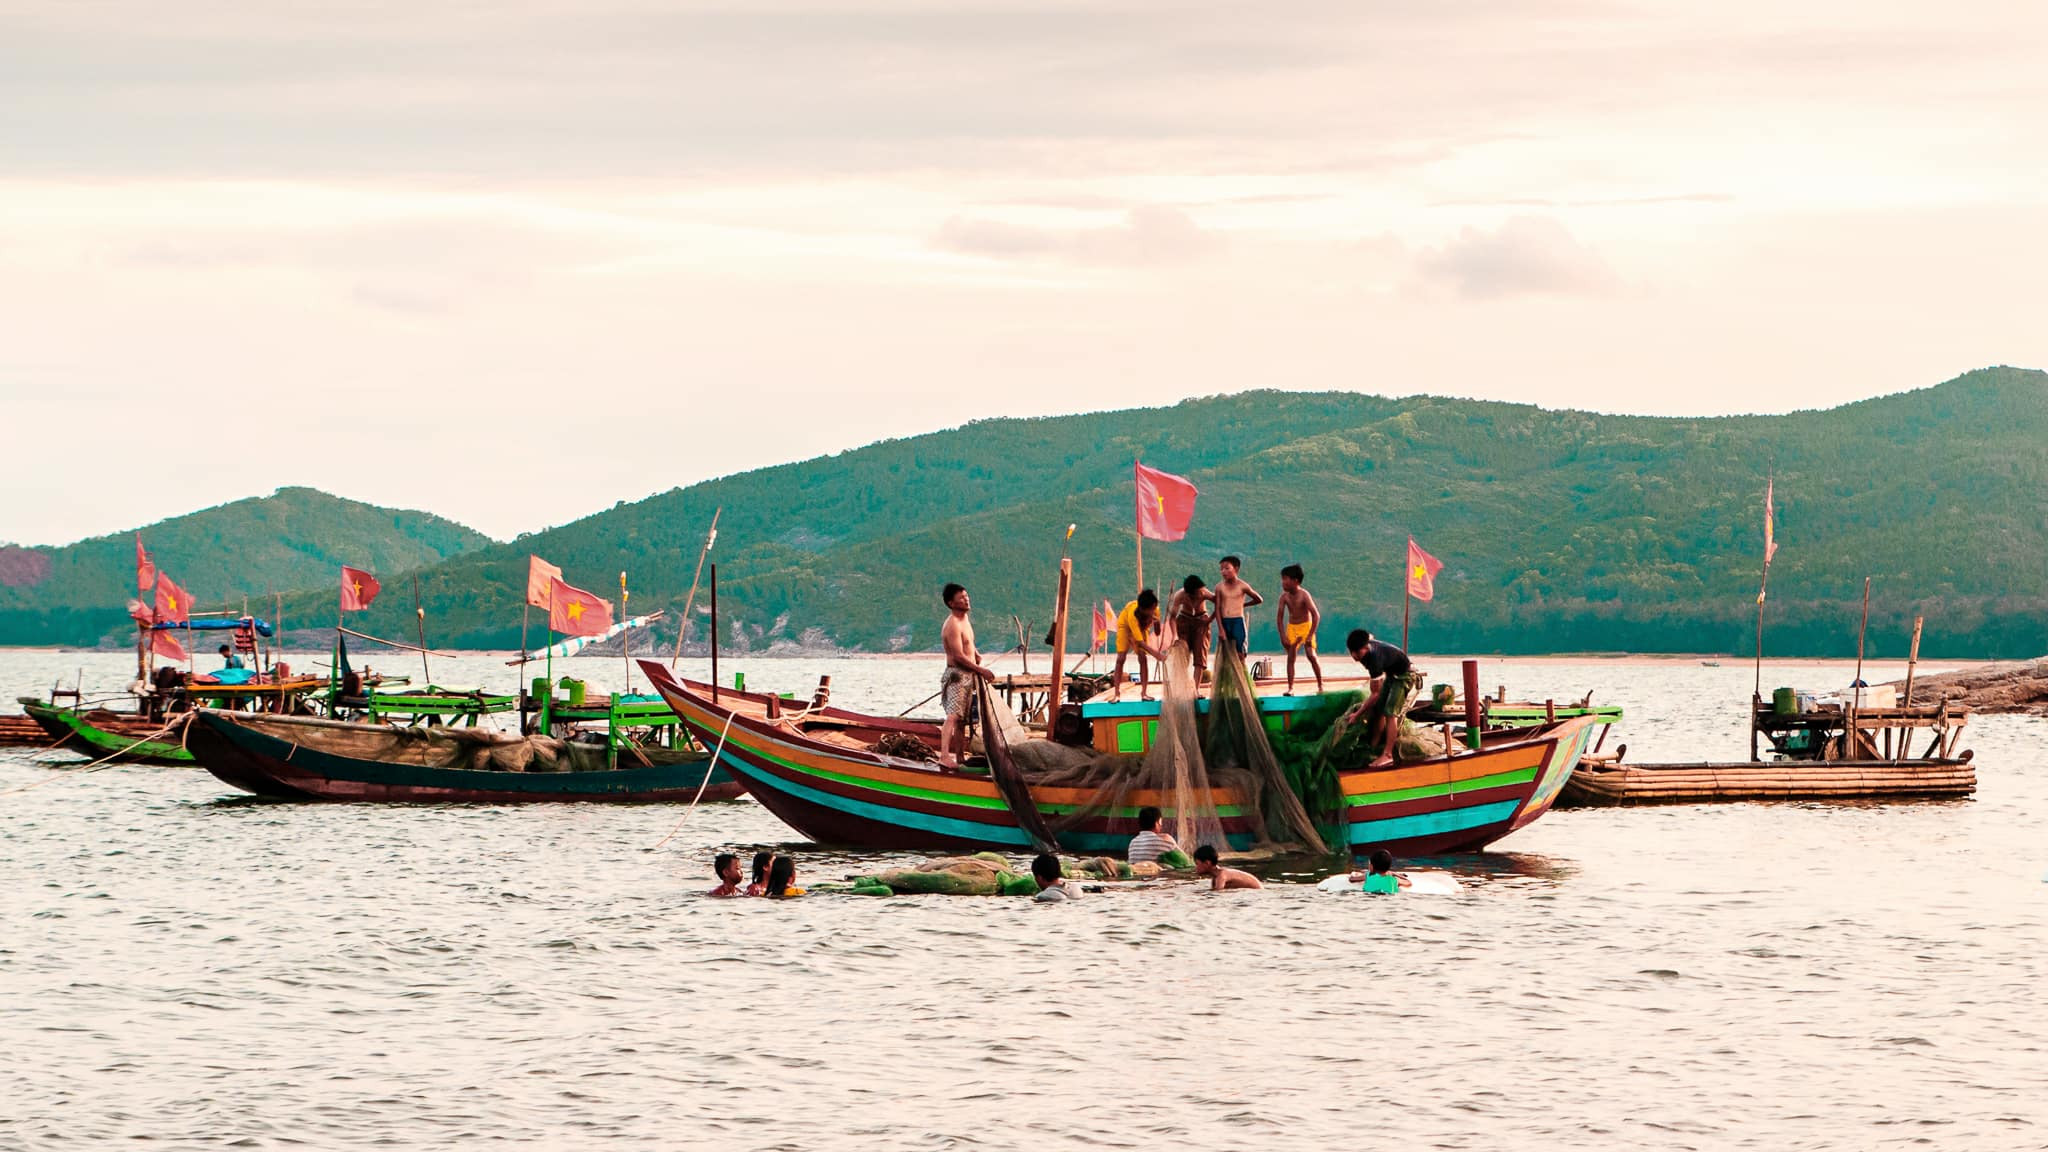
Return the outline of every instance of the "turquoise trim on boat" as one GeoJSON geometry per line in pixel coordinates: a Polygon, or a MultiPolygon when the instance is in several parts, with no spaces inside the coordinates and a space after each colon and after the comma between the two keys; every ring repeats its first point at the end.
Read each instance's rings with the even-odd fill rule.
{"type": "Polygon", "coordinates": [[[1347,840],[1354,845],[1370,845],[1395,840],[1448,833],[1511,819],[1521,804],[1521,800],[1511,800],[1470,807],[1387,819],[1356,822],[1348,825],[1347,840]]]}

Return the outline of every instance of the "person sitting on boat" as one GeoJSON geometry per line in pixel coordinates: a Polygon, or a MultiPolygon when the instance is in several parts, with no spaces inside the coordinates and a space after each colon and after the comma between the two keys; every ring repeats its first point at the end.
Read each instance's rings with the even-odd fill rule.
{"type": "Polygon", "coordinates": [[[1032,863],[1032,874],[1038,890],[1033,899],[1043,902],[1059,902],[1077,898],[1078,892],[1071,888],[1063,878],[1060,861],[1054,853],[1044,852],[1036,856],[1032,863]]]}
{"type": "Polygon", "coordinates": [[[1276,623],[1287,657],[1287,695],[1293,692],[1297,656],[1304,653],[1316,679],[1318,693],[1323,692],[1323,678],[1316,647],[1315,634],[1321,620],[1320,610],[1313,597],[1303,586],[1304,570],[1299,564],[1290,564],[1282,569],[1280,575],[1283,592],[1279,598],[1276,623]]]}
{"type": "Polygon", "coordinates": [[[1387,849],[1381,848],[1373,851],[1369,858],[1369,871],[1352,871],[1349,878],[1352,882],[1363,883],[1362,892],[1366,894],[1393,894],[1413,883],[1404,875],[1392,872],[1393,857],[1387,849]]]}
{"type": "Polygon", "coordinates": [[[218,653],[223,659],[223,669],[243,669],[245,665],[241,658],[233,652],[229,645],[223,644],[218,647],[218,653]]]}
{"type": "Polygon", "coordinates": [[[1213,615],[1208,604],[1213,597],[1199,576],[1191,574],[1169,600],[1166,611],[1175,638],[1189,649],[1191,661],[1197,684],[1206,683],[1209,644],[1213,615]]]}
{"type": "Polygon", "coordinates": [[[770,898],[790,898],[804,895],[804,889],[794,886],[796,871],[794,857],[777,855],[770,866],[764,895],[770,898]]]}
{"type": "Polygon", "coordinates": [[[741,882],[743,878],[736,853],[718,853],[714,860],[714,873],[721,883],[706,894],[712,897],[723,898],[738,897],[742,895],[741,882]]]}
{"type": "Polygon", "coordinates": [[[1119,614],[1116,623],[1116,639],[1117,655],[1111,679],[1120,695],[1126,660],[1133,651],[1137,652],[1138,680],[1142,699],[1149,699],[1149,670],[1146,657],[1163,660],[1163,650],[1151,641],[1158,628],[1158,599],[1155,592],[1145,588],[1119,614]]]}
{"type": "Polygon", "coordinates": [[[767,891],[767,880],[771,866],[777,857],[776,853],[766,851],[756,852],[751,865],[751,881],[744,891],[744,895],[751,897],[765,896],[767,891]]]}
{"type": "Polygon", "coordinates": [[[1158,831],[1163,815],[1158,807],[1146,806],[1140,810],[1138,818],[1141,830],[1132,840],[1127,851],[1127,861],[1133,864],[1156,862],[1164,853],[1180,851],[1179,846],[1172,836],[1158,831]]]}
{"type": "Polygon", "coordinates": [[[1379,740],[1381,751],[1369,767],[1384,767],[1393,764],[1398,744],[1400,723],[1408,701],[1411,665],[1408,655],[1400,648],[1374,639],[1367,629],[1352,630],[1347,637],[1347,650],[1365,669],[1373,685],[1367,699],[1343,718],[1341,724],[1362,720],[1372,726],[1367,735],[1379,740]]]}
{"type": "Polygon", "coordinates": [[[982,664],[970,619],[971,599],[964,586],[949,582],[942,590],[942,600],[950,611],[940,633],[947,662],[940,681],[944,720],[941,728],[938,761],[943,765],[957,767],[964,756],[967,741],[963,729],[974,722],[979,712],[976,705],[979,681],[993,681],[995,674],[982,664]]]}
{"type": "Polygon", "coordinates": [[[1196,875],[1211,879],[1211,891],[1262,889],[1263,885],[1255,876],[1241,870],[1220,865],[1217,850],[1211,845],[1205,844],[1196,848],[1193,857],[1196,875]]]}

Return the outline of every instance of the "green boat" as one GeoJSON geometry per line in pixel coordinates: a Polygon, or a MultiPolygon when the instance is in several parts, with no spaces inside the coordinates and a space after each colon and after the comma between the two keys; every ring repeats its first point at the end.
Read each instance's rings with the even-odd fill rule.
{"type": "Polygon", "coordinates": [[[54,739],[64,739],[70,747],[95,759],[117,758],[124,762],[186,766],[193,766],[196,762],[176,735],[164,733],[165,726],[142,717],[96,709],[88,712],[22,699],[25,711],[54,739]]]}

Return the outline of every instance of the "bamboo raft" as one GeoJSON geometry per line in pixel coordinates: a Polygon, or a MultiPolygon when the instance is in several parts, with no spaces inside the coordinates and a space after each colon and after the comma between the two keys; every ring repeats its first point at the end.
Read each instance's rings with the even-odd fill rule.
{"type": "Polygon", "coordinates": [[[53,745],[52,737],[45,732],[35,719],[25,714],[0,715],[0,746],[23,746],[48,747],[53,745]]]}
{"type": "Polygon", "coordinates": [[[1976,789],[1976,774],[1968,752],[1957,758],[1898,760],[1772,761],[1717,763],[1625,764],[1612,760],[1585,760],[1566,783],[1558,807],[1620,806],[1754,801],[1948,799],[1968,798],[1976,789]]]}

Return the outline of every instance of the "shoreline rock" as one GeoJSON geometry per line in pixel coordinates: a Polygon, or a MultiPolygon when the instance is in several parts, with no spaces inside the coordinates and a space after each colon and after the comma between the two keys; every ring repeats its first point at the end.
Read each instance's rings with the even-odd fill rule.
{"type": "MultiPolygon", "coordinates": [[[[2029,661],[1999,663],[1962,671],[1916,676],[1913,683],[1913,704],[1928,705],[1947,701],[1964,703],[1974,712],[1988,714],[2011,713],[2048,716],[2048,656],[2029,661]]],[[[1904,680],[1890,682],[1900,691],[1903,700],[1904,680]]]]}

